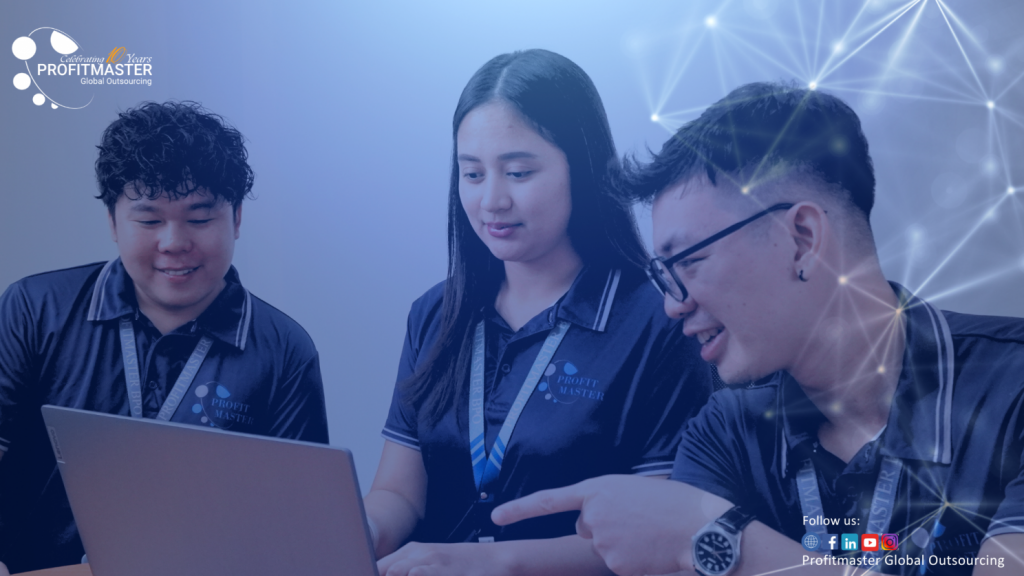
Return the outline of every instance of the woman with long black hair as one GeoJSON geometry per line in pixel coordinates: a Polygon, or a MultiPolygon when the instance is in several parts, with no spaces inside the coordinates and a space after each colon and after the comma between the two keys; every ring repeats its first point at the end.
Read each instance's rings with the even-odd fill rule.
{"type": "Polygon", "coordinates": [[[588,542],[575,535],[575,515],[565,513],[500,529],[490,521],[494,506],[541,489],[567,485],[603,474],[668,475],[684,422],[701,408],[711,391],[710,368],[699,359],[696,345],[662,312],[662,298],[645,280],[646,255],[631,210],[608,193],[619,164],[603,106],[591,79],[570,60],[549,51],[531,50],[497,56],[476,72],[463,91],[453,119],[454,148],[449,201],[449,277],[413,303],[393,401],[384,432],[385,446],[374,483],[365,501],[382,576],[414,574],[604,574],[607,570],[588,542]]]}

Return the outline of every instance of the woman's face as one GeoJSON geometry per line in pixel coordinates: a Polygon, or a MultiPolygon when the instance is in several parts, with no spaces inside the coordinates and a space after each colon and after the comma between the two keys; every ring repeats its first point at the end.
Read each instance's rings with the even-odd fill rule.
{"type": "Polygon", "coordinates": [[[479,106],[466,115],[459,127],[456,140],[459,172],[459,192],[462,205],[474,230],[496,258],[509,262],[533,262],[562,250],[573,250],[566,231],[571,211],[569,167],[565,154],[524,122],[518,113],[507,104],[495,101],[479,106]]]}

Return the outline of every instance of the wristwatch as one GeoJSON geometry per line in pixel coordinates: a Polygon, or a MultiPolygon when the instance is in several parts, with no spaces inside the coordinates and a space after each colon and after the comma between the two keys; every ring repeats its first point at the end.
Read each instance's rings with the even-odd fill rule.
{"type": "Polygon", "coordinates": [[[735,506],[720,517],[706,525],[692,537],[692,555],[694,567],[698,573],[707,576],[721,576],[730,573],[739,563],[742,530],[754,519],[753,515],[742,510],[740,506],[735,506]]]}

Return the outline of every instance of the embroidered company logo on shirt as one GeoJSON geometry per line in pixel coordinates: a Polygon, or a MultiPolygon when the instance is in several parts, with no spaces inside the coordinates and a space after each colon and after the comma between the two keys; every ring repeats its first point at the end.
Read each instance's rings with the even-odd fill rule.
{"type": "Polygon", "coordinates": [[[18,73],[12,78],[15,89],[26,90],[34,85],[36,92],[30,100],[39,107],[49,102],[52,109],[80,109],[89,105],[93,99],[91,95],[86,102],[86,95],[82,90],[82,86],[113,85],[133,85],[152,86],[153,65],[151,57],[127,52],[125,47],[116,47],[104,56],[85,56],[77,53],[81,46],[68,34],[53,27],[41,27],[15,40],[12,45],[12,52],[16,58],[25,62],[26,71],[18,73]],[[51,30],[49,42],[54,54],[37,54],[37,45],[33,35],[44,30],[51,30]]]}
{"type": "Polygon", "coordinates": [[[581,399],[586,399],[594,401],[602,401],[605,395],[599,379],[585,377],[571,361],[559,360],[550,363],[545,371],[542,381],[538,384],[537,389],[545,394],[544,398],[555,403],[571,404],[581,399]]]}
{"type": "Polygon", "coordinates": [[[251,405],[232,400],[230,391],[222,385],[215,382],[209,382],[208,384],[197,386],[194,392],[199,401],[192,406],[192,413],[204,415],[199,420],[204,424],[223,429],[230,429],[237,423],[248,425],[254,424],[254,419],[251,415],[251,405]],[[215,394],[210,396],[211,386],[215,394]]]}

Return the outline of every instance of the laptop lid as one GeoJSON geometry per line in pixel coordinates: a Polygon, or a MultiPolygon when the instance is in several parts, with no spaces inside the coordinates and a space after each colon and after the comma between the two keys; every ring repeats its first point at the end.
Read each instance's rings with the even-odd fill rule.
{"type": "Polygon", "coordinates": [[[91,568],[95,576],[197,576],[233,574],[280,576],[284,574],[378,576],[351,453],[341,448],[51,406],[43,406],[42,413],[91,568]]]}

